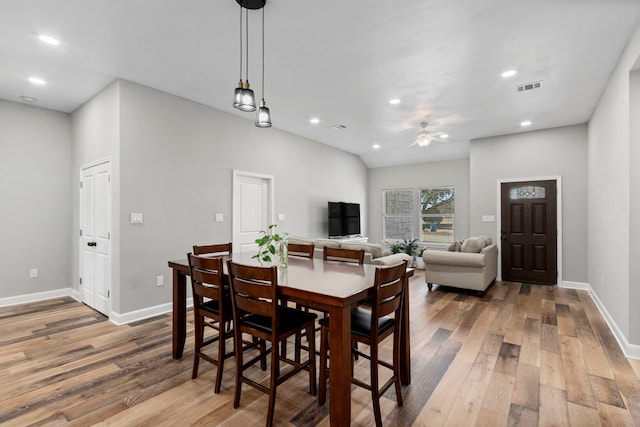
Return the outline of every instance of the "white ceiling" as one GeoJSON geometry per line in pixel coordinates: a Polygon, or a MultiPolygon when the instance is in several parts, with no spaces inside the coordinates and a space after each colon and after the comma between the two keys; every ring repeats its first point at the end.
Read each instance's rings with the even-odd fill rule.
{"type": "MultiPolygon", "coordinates": [[[[265,10],[266,28],[265,98],[272,113],[274,127],[359,155],[369,168],[468,157],[470,139],[521,132],[520,121],[531,120],[533,130],[587,122],[640,15],[640,0],[268,0],[265,10]],[[431,124],[428,129],[450,134],[448,142],[433,142],[427,149],[409,145],[425,119],[431,124]],[[543,79],[542,89],[518,94],[515,85],[543,79]],[[517,69],[517,76],[505,79],[499,75],[507,69],[517,69]],[[401,98],[400,105],[389,105],[390,98],[401,98]],[[308,121],[315,116],[322,121],[314,126],[308,121]],[[337,123],[347,126],[343,131],[331,128],[337,123]]],[[[0,4],[0,98],[20,102],[21,95],[37,98],[35,105],[70,113],[115,79],[122,78],[177,95],[247,118],[247,126],[252,126],[253,113],[241,113],[230,106],[239,75],[239,6],[232,0],[4,0],[0,4]],[[39,33],[59,38],[60,46],[52,47],[38,40],[39,33]],[[43,87],[28,83],[28,76],[38,76],[48,82],[43,87]]],[[[249,79],[256,94],[260,95],[260,12],[250,12],[250,57],[249,79]]]]}

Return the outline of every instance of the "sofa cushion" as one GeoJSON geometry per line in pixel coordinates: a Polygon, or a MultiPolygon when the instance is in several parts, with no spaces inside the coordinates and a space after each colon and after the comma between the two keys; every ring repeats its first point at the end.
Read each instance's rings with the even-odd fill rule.
{"type": "Polygon", "coordinates": [[[461,248],[461,252],[470,253],[479,253],[486,245],[485,240],[477,237],[470,237],[464,241],[461,248]]]}
{"type": "Polygon", "coordinates": [[[348,249],[363,250],[367,253],[371,254],[373,259],[375,259],[384,256],[390,255],[391,253],[390,249],[385,247],[380,244],[360,242],[346,242],[341,244],[340,248],[348,249]]]}
{"type": "Polygon", "coordinates": [[[425,250],[423,253],[423,258],[427,271],[430,267],[430,265],[444,265],[464,267],[485,267],[485,254],[468,253],[460,252],[459,253],[453,252],[434,250],[425,250]]]}
{"type": "Polygon", "coordinates": [[[293,236],[287,237],[287,243],[300,244],[314,244],[314,239],[304,238],[306,237],[293,236]]]}
{"type": "Polygon", "coordinates": [[[411,266],[412,258],[410,255],[402,253],[395,254],[391,254],[386,256],[379,257],[372,260],[371,264],[376,265],[390,266],[400,264],[403,260],[407,260],[409,266],[411,266]]]}
{"type": "Polygon", "coordinates": [[[340,241],[335,239],[317,239],[312,242],[314,243],[316,248],[322,248],[326,246],[329,247],[339,248],[341,245],[340,241]]]}

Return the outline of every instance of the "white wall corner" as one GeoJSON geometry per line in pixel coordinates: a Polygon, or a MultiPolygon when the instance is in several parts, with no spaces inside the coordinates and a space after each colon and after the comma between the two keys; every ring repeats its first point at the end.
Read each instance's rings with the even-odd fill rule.
{"type": "MultiPolygon", "coordinates": [[[[159,305],[121,314],[112,311],[109,316],[109,320],[116,325],[120,326],[164,314],[172,312],[173,308],[172,303],[167,303],[159,305]]],[[[193,298],[187,298],[187,309],[193,306],[193,298]]]]}
{"type": "Polygon", "coordinates": [[[605,321],[612,332],[624,354],[627,358],[640,359],[640,346],[636,345],[630,344],[606,308],[592,288],[588,283],[564,281],[558,287],[585,290],[586,290],[594,301],[605,321]]]}

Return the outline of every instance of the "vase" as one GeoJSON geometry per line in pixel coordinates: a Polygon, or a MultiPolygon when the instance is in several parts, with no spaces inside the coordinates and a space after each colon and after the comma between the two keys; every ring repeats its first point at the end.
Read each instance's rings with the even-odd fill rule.
{"type": "Polygon", "coordinates": [[[279,253],[279,258],[278,265],[281,266],[287,266],[288,258],[288,245],[286,240],[281,240],[279,244],[278,255],[279,253]]]}

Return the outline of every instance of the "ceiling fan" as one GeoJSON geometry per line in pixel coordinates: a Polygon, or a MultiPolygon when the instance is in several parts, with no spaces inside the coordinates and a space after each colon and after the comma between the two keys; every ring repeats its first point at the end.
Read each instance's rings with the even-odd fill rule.
{"type": "Polygon", "coordinates": [[[413,142],[409,146],[416,145],[420,147],[428,147],[433,140],[442,142],[442,139],[447,139],[448,135],[441,132],[434,132],[425,130],[429,124],[425,121],[420,124],[422,129],[416,136],[413,142]]]}

